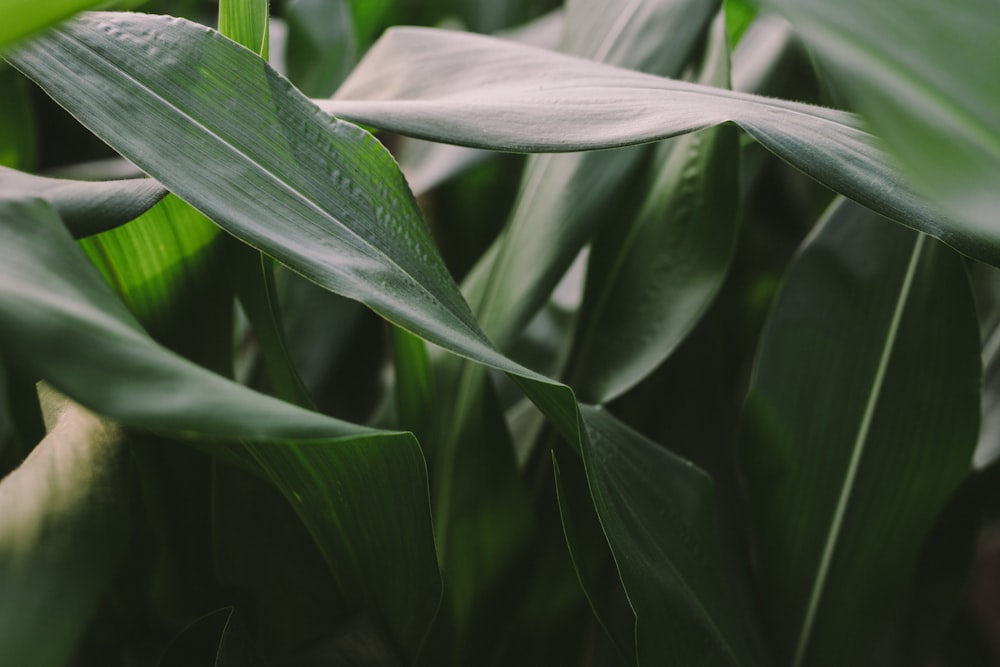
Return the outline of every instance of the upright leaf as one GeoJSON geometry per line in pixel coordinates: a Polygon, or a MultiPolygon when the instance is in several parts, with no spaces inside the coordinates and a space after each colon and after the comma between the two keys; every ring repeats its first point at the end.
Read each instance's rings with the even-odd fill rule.
{"type": "Polygon", "coordinates": [[[68,663],[120,561],[128,540],[128,457],[121,428],[53,395],[54,426],[19,468],[0,481],[0,607],[0,661],[4,664],[60,667],[68,663]]]}
{"type": "Polygon", "coordinates": [[[973,236],[996,239],[994,216],[1000,205],[1000,96],[995,67],[1000,55],[996,20],[998,8],[995,0],[958,0],[946,4],[930,0],[902,0],[898,2],[873,4],[859,0],[830,3],[823,0],[759,0],[759,4],[784,14],[815,54],[834,82],[891,148],[900,166],[916,179],[915,183],[973,236]]]}
{"type": "Polygon", "coordinates": [[[873,214],[841,200],[835,205],[792,266],[765,328],[746,404],[742,464],[752,507],[762,597],[778,661],[791,665],[899,664],[899,631],[920,549],[943,506],[970,470],[978,432],[980,361],[976,315],[961,257],[926,237],[888,224],[873,214]]]}

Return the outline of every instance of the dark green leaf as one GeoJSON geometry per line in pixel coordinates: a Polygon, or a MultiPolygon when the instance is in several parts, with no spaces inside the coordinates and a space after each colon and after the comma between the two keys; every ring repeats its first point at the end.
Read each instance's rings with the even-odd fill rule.
{"type": "Polygon", "coordinates": [[[288,25],[288,40],[286,52],[289,79],[307,95],[317,97],[330,95],[343,80],[354,65],[357,58],[357,46],[350,6],[347,0],[292,0],[285,6],[284,15],[288,25]]]}
{"type": "Polygon", "coordinates": [[[721,559],[711,480],[700,470],[636,433],[602,409],[580,406],[589,436],[582,453],[591,494],[632,609],[636,615],[635,643],[638,665],[660,665],[670,661],[687,666],[747,665],[760,664],[753,617],[739,603],[738,589],[728,580],[721,559]]]}
{"type": "Polygon", "coordinates": [[[199,619],[183,630],[181,634],[173,640],[160,661],[158,667],[263,667],[263,663],[252,647],[248,633],[234,608],[228,607],[211,613],[199,619]]]}
{"type": "Polygon", "coordinates": [[[836,204],[790,269],[764,331],[745,409],[745,436],[741,451],[745,478],[751,499],[763,599],[778,661],[794,665],[859,664],[897,665],[900,655],[899,631],[920,547],[947,501],[969,471],[978,432],[980,360],[976,314],[961,257],[931,239],[888,223],[867,211],[842,200],[836,204]]]}

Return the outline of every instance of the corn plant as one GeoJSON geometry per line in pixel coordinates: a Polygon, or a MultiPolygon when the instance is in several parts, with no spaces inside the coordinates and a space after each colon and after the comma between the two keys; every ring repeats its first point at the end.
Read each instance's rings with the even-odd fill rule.
{"type": "Polygon", "coordinates": [[[1000,88],[996,9],[987,1],[758,0],[500,1],[287,0],[156,0],[112,6],[95,0],[6,1],[0,27],[0,445],[0,665],[490,665],[657,666],[991,665],[1000,655],[1000,631],[990,620],[998,455],[997,334],[1000,317],[1000,88]]]}

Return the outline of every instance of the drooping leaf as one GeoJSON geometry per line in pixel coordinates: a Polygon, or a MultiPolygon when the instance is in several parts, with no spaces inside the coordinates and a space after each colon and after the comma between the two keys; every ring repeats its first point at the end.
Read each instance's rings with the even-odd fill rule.
{"type": "Polygon", "coordinates": [[[440,587],[429,512],[426,472],[418,444],[410,434],[374,431],[308,411],[249,390],[167,351],[152,341],[73,242],[52,207],[42,200],[0,201],[0,347],[24,370],[45,379],[72,398],[129,426],[199,440],[219,452],[248,458],[277,485],[310,531],[348,598],[386,624],[396,644],[411,657],[418,652],[439,600],[440,587]],[[397,558],[402,552],[409,554],[403,564],[397,558]]]}
{"type": "Polygon", "coordinates": [[[68,663],[120,561],[128,540],[128,458],[121,428],[55,395],[51,396],[54,425],[21,466],[0,481],[0,619],[0,661],[4,664],[60,667],[68,663]]]}
{"type": "Polygon", "coordinates": [[[67,18],[81,11],[111,5],[127,6],[139,4],[139,0],[131,0],[127,2],[111,2],[107,0],[51,0],[44,2],[34,2],[30,0],[8,0],[3,7],[4,19],[0,24],[0,49],[67,18]]]}
{"type": "Polygon", "coordinates": [[[761,6],[778,11],[789,20],[837,86],[891,148],[899,167],[914,178],[916,186],[939,204],[965,236],[996,245],[995,213],[1000,207],[1000,115],[1000,89],[994,65],[1000,58],[1000,42],[997,38],[997,6],[994,0],[960,0],[943,4],[932,0],[911,0],[875,5],[859,0],[830,3],[822,0],[759,0],[761,6]]]}
{"type": "Polygon", "coordinates": [[[576,151],[652,141],[728,122],[736,123],[769,150],[823,184],[900,223],[933,235],[969,255],[995,263],[1000,261],[996,231],[943,219],[939,212],[911,189],[857,116],[840,111],[691,84],[613,68],[486,37],[414,28],[400,28],[388,31],[361,62],[333,100],[316,101],[324,109],[343,118],[426,139],[508,151],[576,151]]]}
{"type": "Polygon", "coordinates": [[[976,315],[961,257],[931,239],[891,224],[843,199],[836,204],[791,267],[763,333],[745,409],[745,437],[741,447],[744,474],[752,507],[761,589],[777,660],[792,665],[859,664],[899,664],[901,645],[898,635],[920,547],[946,502],[969,472],[978,431],[980,361],[976,315]]]}
{"type": "Polygon", "coordinates": [[[636,615],[635,642],[637,662],[640,666],[664,664],[669,661],[694,667],[701,666],[762,664],[752,616],[741,604],[739,594],[722,567],[711,480],[706,474],[625,426],[603,409],[580,406],[590,438],[584,443],[583,458],[591,494],[630,604],[636,615]]]}
{"type": "Polygon", "coordinates": [[[77,238],[88,236],[119,226],[136,218],[147,211],[166,195],[166,189],[154,180],[146,178],[95,182],[52,178],[34,175],[0,166],[0,199],[37,196],[49,200],[56,208],[73,235],[77,238]]]}
{"type": "Polygon", "coordinates": [[[135,14],[92,13],[54,30],[7,57],[82,120],[88,127],[226,230],[321,285],[362,302],[381,315],[428,340],[497,367],[545,383],[545,379],[515,365],[492,349],[437,255],[405,183],[390,155],[374,138],[356,126],[324,116],[263,61],[213,31],[181,19],[135,14]],[[129,35],[135,36],[146,47],[173,54],[171,58],[139,58],[129,35]]]}

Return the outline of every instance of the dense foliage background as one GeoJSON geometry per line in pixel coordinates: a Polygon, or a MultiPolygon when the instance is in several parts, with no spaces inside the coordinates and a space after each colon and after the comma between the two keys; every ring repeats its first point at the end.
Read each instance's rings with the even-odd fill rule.
{"type": "Polygon", "coordinates": [[[985,0],[870,2],[665,0],[421,0],[148,0],[75,15],[108,2],[7,0],[0,23],[0,557],[0,665],[993,665],[1000,657],[997,353],[1000,294],[1000,78],[995,6],[985,0]]]}

